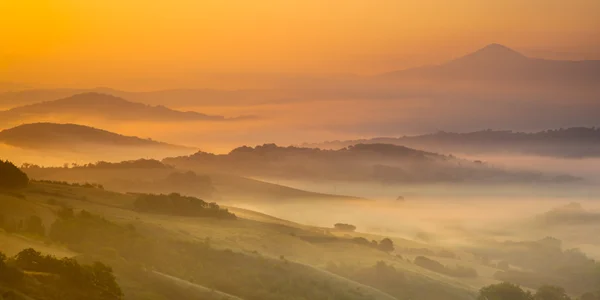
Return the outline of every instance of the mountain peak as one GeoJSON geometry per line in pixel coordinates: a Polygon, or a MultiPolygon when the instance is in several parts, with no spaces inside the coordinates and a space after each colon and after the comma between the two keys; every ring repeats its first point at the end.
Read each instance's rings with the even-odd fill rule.
{"type": "Polygon", "coordinates": [[[82,93],[76,94],[69,97],[57,100],[58,101],[100,101],[98,100],[105,101],[110,101],[120,103],[128,103],[126,102],[133,103],[124,99],[110,94],[97,92],[86,92],[82,93]]]}
{"type": "Polygon", "coordinates": [[[482,48],[481,50],[493,50],[510,51],[515,51],[510,48],[504,45],[497,43],[491,43],[482,48]]]}
{"type": "Polygon", "coordinates": [[[492,43],[476,51],[461,58],[460,60],[468,59],[469,60],[515,60],[526,59],[527,57],[520,53],[506,46],[496,43],[492,43]]]}

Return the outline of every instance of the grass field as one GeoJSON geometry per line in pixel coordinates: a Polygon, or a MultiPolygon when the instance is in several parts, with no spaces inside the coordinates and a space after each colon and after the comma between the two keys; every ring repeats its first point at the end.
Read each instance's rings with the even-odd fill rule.
{"type": "MultiPolygon", "coordinates": [[[[464,259],[435,259],[449,265],[461,265],[476,267],[480,276],[473,279],[458,279],[426,270],[412,263],[414,256],[402,254],[402,248],[424,248],[439,251],[440,247],[412,240],[392,237],[396,248],[396,253],[388,253],[353,243],[349,238],[361,236],[371,240],[381,240],[385,236],[362,233],[341,233],[331,229],[300,224],[250,210],[231,207],[227,208],[238,216],[238,220],[224,220],[139,213],[133,209],[134,195],[111,192],[100,189],[78,187],[36,182],[26,189],[19,192],[19,196],[4,194],[0,194],[0,204],[4,211],[9,211],[16,216],[41,215],[47,228],[55,218],[54,212],[57,208],[57,204],[88,211],[120,224],[132,224],[138,231],[157,237],[187,241],[206,242],[219,249],[227,249],[249,255],[258,255],[276,260],[284,258],[289,261],[298,263],[320,271],[324,276],[336,278],[336,282],[346,285],[350,288],[365,288],[365,286],[330,273],[325,270],[329,264],[341,264],[362,267],[372,266],[379,262],[384,262],[403,272],[418,286],[425,288],[433,286],[463,295],[461,299],[471,299],[479,287],[495,282],[491,277],[496,270],[478,264],[468,259],[466,254],[464,259]]],[[[40,251],[58,256],[73,256],[78,254],[59,245],[46,243],[42,240],[0,233],[0,250],[9,254],[13,254],[25,248],[32,247],[40,251]]],[[[171,285],[188,290],[197,290],[199,296],[203,288],[196,287],[191,283],[170,280],[172,275],[161,276],[163,281],[170,281],[171,285]]],[[[125,276],[122,280],[125,286],[138,295],[142,295],[142,289],[125,276]]],[[[377,299],[396,299],[377,289],[368,287],[371,294],[377,299]]]]}

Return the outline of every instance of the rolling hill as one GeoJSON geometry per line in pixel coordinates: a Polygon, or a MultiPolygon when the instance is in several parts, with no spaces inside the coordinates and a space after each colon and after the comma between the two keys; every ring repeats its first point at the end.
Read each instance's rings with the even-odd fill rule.
{"type": "Polygon", "coordinates": [[[98,183],[109,189],[121,192],[144,193],[170,193],[174,191],[184,194],[207,199],[230,202],[245,201],[250,203],[263,202],[275,203],[337,201],[363,201],[367,199],[354,197],[319,193],[292,188],[285,186],[219,172],[215,173],[196,173],[178,169],[155,160],[144,160],[139,160],[116,163],[101,162],[84,166],[76,166],[71,168],[53,167],[40,168],[36,167],[23,169],[32,179],[42,180],[78,182],[84,181],[98,183]]]}
{"type": "Polygon", "coordinates": [[[148,139],[122,135],[91,127],[73,124],[39,123],[21,125],[13,128],[4,130],[0,132],[0,142],[12,146],[20,148],[29,149],[73,150],[83,148],[91,148],[100,146],[109,148],[148,148],[170,150],[182,150],[189,151],[191,148],[159,142],[148,139]]]}
{"type": "MultiPolygon", "coordinates": [[[[356,136],[384,136],[440,130],[465,132],[478,128],[499,128],[522,131],[534,131],[549,128],[587,126],[597,126],[600,118],[600,105],[597,100],[600,93],[600,62],[592,60],[573,61],[541,59],[524,55],[505,46],[492,44],[472,53],[441,64],[387,72],[373,76],[330,76],[321,78],[288,80],[285,84],[280,84],[274,79],[269,88],[261,89],[218,90],[210,89],[179,89],[142,92],[132,92],[103,88],[86,90],[68,89],[26,90],[0,93],[0,107],[11,107],[68,97],[84,92],[105,93],[133,101],[150,105],[167,105],[174,108],[215,106],[244,107],[243,113],[258,114],[265,118],[280,118],[283,112],[292,116],[308,107],[312,110],[304,116],[313,119],[329,130],[348,132],[356,136]],[[369,113],[359,114],[352,124],[339,124],[333,120],[340,116],[316,114],[312,111],[339,111],[349,103],[356,107],[365,107],[369,113]]],[[[84,123],[62,117],[60,122],[84,123]]],[[[118,114],[108,117],[112,120],[123,117],[118,114]]],[[[104,127],[104,125],[85,123],[92,126],[104,127]]],[[[0,121],[8,118],[0,115],[0,121]]]]}
{"type": "Polygon", "coordinates": [[[600,129],[591,127],[573,127],[569,128],[534,132],[518,132],[507,130],[486,130],[462,133],[448,132],[443,131],[431,134],[397,137],[380,137],[367,139],[340,141],[331,141],[320,143],[302,144],[307,147],[330,149],[339,149],[358,144],[377,144],[382,143],[412,147],[447,153],[490,154],[516,154],[571,158],[594,157],[600,156],[600,129]]]}
{"type": "Polygon", "coordinates": [[[228,105],[239,104],[253,104],[273,102],[290,96],[289,92],[281,90],[260,89],[218,90],[220,89],[173,89],[142,92],[127,91],[108,88],[78,89],[67,88],[45,89],[21,88],[23,89],[0,92],[0,108],[14,108],[22,106],[46,102],[51,102],[57,99],[69,98],[81,94],[96,94],[111,95],[115,97],[126,99],[131,102],[147,104],[153,106],[158,106],[167,105],[172,108],[185,107],[191,107],[200,105],[205,106],[219,106],[225,103],[228,105]]]}
{"type": "Polygon", "coordinates": [[[596,157],[600,156],[600,129],[591,127],[573,127],[564,129],[548,130],[530,133],[522,132],[487,130],[463,133],[441,132],[423,135],[396,137],[382,137],[367,139],[340,141],[330,141],[321,143],[303,144],[303,146],[309,147],[331,149],[339,149],[358,144],[375,144],[382,143],[407,146],[447,153],[457,153],[480,154],[490,153],[497,154],[516,154],[571,158],[596,157]]]}
{"type": "Polygon", "coordinates": [[[276,179],[320,180],[395,183],[485,182],[565,182],[578,181],[579,178],[563,175],[559,176],[544,174],[533,171],[515,171],[502,169],[479,161],[470,161],[449,156],[388,144],[358,144],[337,150],[322,150],[317,148],[281,147],[274,144],[267,144],[253,148],[244,146],[234,149],[230,153],[218,155],[202,152],[189,156],[166,158],[163,162],[180,168],[196,170],[204,172],[228,172],[236,175],[276,179]]]}
{"type": "Polygon", "coordinates": [[[180,111],[171,109],[162,105],[154,106],[128,101],[122,98],[106,94],[91,92],[87,93],[78,94],[57,100],[41,102],[17,107],[4,111],[0,112],[0,117],[4,122],[24,120],[30,120],[39,121],[54,117],[67,117],[74,120],[83,119],[83,120],[94,117],[107,120],[130,121],[166,121],[170,122],[177,121],[222,121],[227,119],[222,116],[214,116],[191,111],[180,111]]]}

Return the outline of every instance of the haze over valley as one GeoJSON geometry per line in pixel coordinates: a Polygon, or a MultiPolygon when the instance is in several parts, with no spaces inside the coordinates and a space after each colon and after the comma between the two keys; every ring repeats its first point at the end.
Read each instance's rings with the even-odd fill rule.
{"type": "Polygon", "coordinates": [[[0,300],[197,300],[600,300],[600,101],[599,1],[442,1],[236,1],[25,1],[0,3],[0,28],[12,28],[0,39],[0,135],[0,300]]]}

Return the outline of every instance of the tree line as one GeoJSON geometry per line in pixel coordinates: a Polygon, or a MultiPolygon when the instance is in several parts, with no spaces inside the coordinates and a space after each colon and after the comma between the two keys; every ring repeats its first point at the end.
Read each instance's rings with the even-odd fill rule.
{"type": "Polygon", "coordinates": [[[538,288],[534,293],[524,290],[520,286],[507,282],[502,282],[502,283],[490,285],[483,288],[479,291],[478,300],[600,300],[600,286],[596,292],[588,292],[577,298],[572,298],[569,296],[564,288],[558,286],[548,285],[544,285],[538,288]]]}
{"type": "Polygon", "coordinates": [[[26,295],[33,298],[43,300],[65,300],[76,299],[105,300],[118,300],[123,298],[123,294],[110,267],[99,262],[95,262],[91,265],[82,265],[72,258],[65,258],[59,259],[50,255],[44,255],[33,249],[29,248],[22,251],[13,257],[8,257],[0,251],[0,285],[9,288],[0,294],[0,298],[12,299],[16,297],[17,293],[26,295]]]}
{"type": "Polygon", "coordinates": [[[236,215],[223,208],[214,202],[210,203],[194,197],[184,196],[178,193],[172,193],[170,194],[139,194],[134,203],[135,210],[142,212],[194,217],[209,217],[221,219],[236,219],[236,215]]]}

